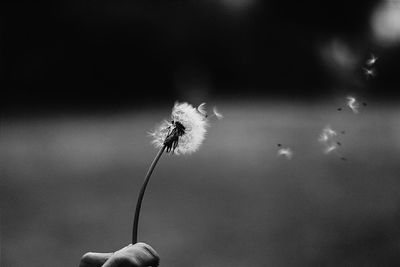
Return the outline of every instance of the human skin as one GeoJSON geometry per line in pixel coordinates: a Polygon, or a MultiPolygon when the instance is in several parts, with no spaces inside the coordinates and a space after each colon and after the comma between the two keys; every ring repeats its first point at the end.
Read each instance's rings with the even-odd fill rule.
{"type": "Polygon", "coordinates": [[[133,245],[131,244],[113,253],[103,253],[89,252],[83,255],[79,267],[149,267],[147,266],[156,267],[159,265],[159,258],[158,254],[151,246],[144,243],[137,243],[133,245]]]}

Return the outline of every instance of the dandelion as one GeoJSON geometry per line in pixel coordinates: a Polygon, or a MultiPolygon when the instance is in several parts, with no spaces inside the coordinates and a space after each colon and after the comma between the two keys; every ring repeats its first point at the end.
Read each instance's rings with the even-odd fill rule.
{"type": "Polygon", "coordinates": [[[293,156],[293,151],[288,147],[286,148],[282,148],[278,150],[278,156],[285,156],[289,161],[293,156]]]}
{"type": "Polygon", "coordinates": [[[349,96],[345,99],[347,99],[347,105],[353,112],[357,114],[359,112],[358,110],[360,105],[359,104],[354,97],[350,96],[349,96]]]}
{"type": "Polygon", "coordinates": [[[161,148],[165,146],[168,152],[171,152],[178,155],[181,154],[190,154],[198,150],[204,139],[207,131],[208,122],[206,116],[204,116],[195,108],[189,104],[185,103],[175,103],[171,116],[171,121],[164,121],[155,131],[150,133],[153,138],[152,142],[156,148],[161,148]]]}
{"type": "Polygon", "coordinates": [[[375,57],[372,53],[371,56],[366,62],[366,64],[369,66],[373,66],[371,65],[375,64],[378,59],[378,57],[375,57]]]}
{"type": "Polygon", "coordinates": [[[147,173],[139,194],[136,206],[133,225],[132,238],[132,244],[137,243],[137,236],[139,216],[142,202],[147,185],[156,165],[164,151],[174,154],[189,154],[197,151],[204,140],[208,125],[207,118],[202,112],[204,110],[205,103],[201,104],[197,109],[187,103],[180,103],[176,102],[172,110],[171,121],[164,120],[155,130],[149,134],[153,137],[152,143],[160,149],[149,169],[147,173]]]}

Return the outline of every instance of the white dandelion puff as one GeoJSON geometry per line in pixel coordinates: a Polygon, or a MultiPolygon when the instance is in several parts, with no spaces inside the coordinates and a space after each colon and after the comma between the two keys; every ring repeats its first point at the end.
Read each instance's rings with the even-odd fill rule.
{"type": "Polygon", "coordinates": [[[293,156],[293,152],[290,148],[286,147],[288,148],[283,148],[279,149],[277,154],[279,155],[277,156],[284,156],[288,159],[290,160],[293,156]]]}
{"type": "Polygon", "coordinates": [[[349,96],[345,99],[347,99],[347,105],[353,112],[357,114],[359,111],[359,104],[355,98],[351,96],[349,96]]]}
{"type": "Polygon", "coordinates": [[[371,54],[371,56],[366,62],[366,64],[369,66],[373,66],[371,65],[375,64],[378,59],[378,57],[377,57],[373,54],[371,54]]]}
{"type": "Polygon", "coordinates": [[[189,154],[197,151],[205,138],[208,124],[206,117],[201,114],[198,110],[188,103],[180,103],[176,102],[173,108],[171,116],[171,121],[164,121],[155,131],[150,134],[153,138],[152,143],[159,149],[166,145],[166,152],[172,152],[176,154],[189,154]]]}
{"type": "Polygon", "coordinates": [[[223,114],[218,111],[216,107],[213,107],[213,114],[220,120],[224,118],[223,114]]]}
{"type": "Polygon", "coordinates": [[[197,108],[198,112],[207,117],[207,113],[205,109],[205,107],[206,103],[201,103],[197,108]]]}

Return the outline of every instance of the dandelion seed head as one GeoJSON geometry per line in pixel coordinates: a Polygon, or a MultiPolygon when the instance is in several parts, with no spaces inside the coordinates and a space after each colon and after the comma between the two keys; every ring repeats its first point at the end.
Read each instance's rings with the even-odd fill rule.
{"type": "Polygon", "coordinates": [[[284,156],[288,159],[290,160],[293,156],[293,151],[288,147],[286,148],[282,148],[278,150],[278,156],[284,156]]]}
{"type": "Polygon", "coordinates": [[[176,154],[189,154],[197,151],[204,140],[208,124],[206,117],[199,112],[198,110],[188,103],[180,103],[176,102],[172,110],[171,121],[164,121],[157,127],[155,131],[149,134],[154,138],[152,142],[158,149],[164,146],[167,146],[167,152],[171,151],[176,154]]]}

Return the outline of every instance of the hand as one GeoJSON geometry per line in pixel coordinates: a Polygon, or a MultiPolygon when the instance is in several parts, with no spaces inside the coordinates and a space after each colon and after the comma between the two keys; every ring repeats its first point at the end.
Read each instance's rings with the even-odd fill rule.
{"type": "Polygon", "coordinates": [[[99,253],[89,252],[83,255],[79,267],[149,267],[147,266],[156,267],[159,265],[159,257],[156,251],[150,246],[144,243],[137,243],[133,245],[131,244],[119,250],[114,253],[99,253]]]}

